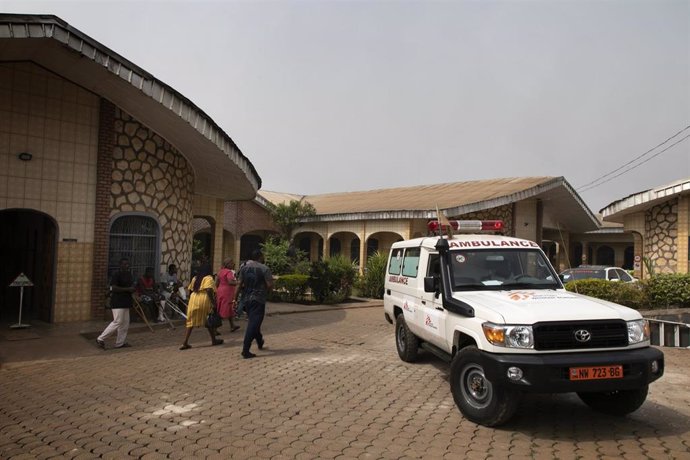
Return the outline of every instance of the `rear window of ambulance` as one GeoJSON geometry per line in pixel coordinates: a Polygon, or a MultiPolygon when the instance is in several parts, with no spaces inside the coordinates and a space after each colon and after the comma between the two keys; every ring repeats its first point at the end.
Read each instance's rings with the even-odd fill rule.
{"type": "Polygon", "coordinates": [[[402,249],[396,249],[392,250],[390,258],[389,265],[388,273],[391,274],[400,275],[403,261],[403,254],[404,250],[402,249]]]}

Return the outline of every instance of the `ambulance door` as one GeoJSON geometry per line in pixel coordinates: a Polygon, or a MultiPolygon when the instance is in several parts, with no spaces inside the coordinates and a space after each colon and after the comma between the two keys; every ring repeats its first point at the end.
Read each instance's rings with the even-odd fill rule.
{"type": "MultiPolygon", "coordinates": [[[[421,326],[422,331],[420,335],[423,339],[445,350],[446,350],[445,337],[445,326],[447,313],[442,304],[442,296],[432,292],[424,292],[422,289],[417,321],[421,326]]],[[[440,263],[438,254],[425,254],[426,259],[423,264],[425,271],[418,276],[435,276],[440,278],[440,263]]]]}

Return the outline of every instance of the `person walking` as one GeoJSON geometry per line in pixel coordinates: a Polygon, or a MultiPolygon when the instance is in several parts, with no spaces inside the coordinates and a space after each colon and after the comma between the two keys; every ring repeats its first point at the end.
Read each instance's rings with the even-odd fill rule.
{"type": "Polygon", "coordinates": [[[273,286],[273,279],[271,271],[263,262],[263,255],[260,250],[256,249],[252,253],[250,258],[240,270],[238,276],[239,288],[235,291],[234,302],[241,292],[248,318],[248,322],[244,338],[241,356],[245,359],[254,358],[255,354],[250,352],[251,344],[255,339],[259,350],[263,349],[265,344],[261,330],[261,326],[264,319],[267,295],[273,286]]]}
{"type": "Polygon", "coordinates": [[[132,294],[135,290],[134,285],[134,278],[130,270],[129,260],[126,257],[119,260],[119,270],[112,275],[110,285],[111,292],[110,307],[113,317],[113,319],[96,340],[97,344],[100,348],[105,349],[106,345],[105,340],[111,335],[117,332],[117,336],[115,344],[115,348],[120,348],[131,347],[126,341],[130,320],[130,309],[133,304],[132,294]]]}
{"type": "MultiPolygon", "coordinates": [[[[247,318],[245,312],[244,304],[244,300],[241,293],[235,298],[238,299],[234,302],[235,310],[235,320],[241,320],[239,319],[246,320],[247,318]]],[[[245,265],[246,261],[242,261],[239,267],[239,271],[245,265]]],[[[236,290],[239,289],[236,285],[236,290]]]]}
{"type": "Polygon", "coordinates": [[[223,262],[223,264],[216,277],[217,309],[218,313],[222,319],[228,319],[230,326],[230,332],[233,332],[241,328],[233,323],[233,319],[236,313],[235,309],[236,301],[234,300],[237,283],[234,270],[234,261],[230,258],[226,258],[223,262]]]}
{"type": "MultiPolygon", "coordinates": [[[[184,351],[192,347],[188,342],[193,328],[198,327],[206,327],[206,323],[207,317],[210,311],[215,308],[215,283],[211,271],[210,265],[204,264],[199,269],[197,273],[190,283],[188,289],[191,293],[189,299],[187,310],[187,319],[185,324],[186,328],[183,344],[179,349],[184,351]]],[[[212,345],[219,345],[223,343],[223,339],[216,339],[216,329],[207,327],[211,340],[212,345]]]]}

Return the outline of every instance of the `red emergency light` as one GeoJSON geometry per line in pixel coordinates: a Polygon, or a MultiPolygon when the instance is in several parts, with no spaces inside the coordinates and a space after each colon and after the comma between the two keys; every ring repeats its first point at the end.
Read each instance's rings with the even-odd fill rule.
{"type": "MultiPolygon", "coordinates": [[[[484,231],[502,231],[504,227],[503,221],[499,220],[452,220],[448,222],[453,230],[462,233],[468,233],[484,231]]],[[[428,230],[433,233],[442,232],[447,230],[447,225],[441,223],[437,220],[428,221],[428,230]]]]}

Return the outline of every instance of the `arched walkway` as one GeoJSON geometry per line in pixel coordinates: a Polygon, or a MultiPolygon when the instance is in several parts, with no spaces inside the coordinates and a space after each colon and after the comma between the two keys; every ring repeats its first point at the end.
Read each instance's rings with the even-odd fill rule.
{"type": "Polygon", "coordinates": [[[278,232],[271,230],[254,230],[241,235],[239,242],[239,247],[236,246],[235,253],[240,255],[235,261],[237,267],[242,262],[247,260],[255,249],[261,249],[261,245],[267,241],[272,237],[277,236],[278,232]]]}
{"type": "Polygon", "coordinates": [[[332,257],[338,255],[346,257],[353,261],[357,260],[359,256],[359,237],[353,232],[337,232],[330,236],[329,241],[329,249],[330,247],[329,256],[332,257]],[[356,247],[354,251],[352,250],[353,246],[356,247]]]}
{"type": "Polygon", "coordinates": [[[301,232],[294,235],[295,246],[300,250],[307,254],[307,260],[316,261],[323,258],[324,244],[324,240],[318,233],[312,232],[301,232]]]}
{"type": "Polygon", "coordinates": [[[193,235],[192,254],[192,261],[191,274],[194,275],[202,263],[212,263],[214,252],[214,233],[215,223],[212,218],[205,216],[195,216],[192,222],[193,235]]]}
{"type": "Polygon", "coordinates": [[[368,257],[376,252],[387,254],[394,243],[398,241],[402,241],[403,237],[397,233],[391,232],[379,232],[371,234],[367,239],[366,246],[365,259],[361,265],[366,266],[366,260],[368,257]]]}
{"type": "Polygon", "coordinates": [[[0,211],[0,320],[14,323],[18,320],[20,288],[8,286],[20,273],[24,273],[35,286],[24,288],[22,320],[38,319],[49,323],[53,320],[54,290],[56,267],[56,255],[58,228],[56,222],[48,215],[33,210],[13,209],[0,211]]]}
{"type": "Polygon", "coordinates": [[[604,245],[597,248],[596,253],[596,265],[615,265],[615,253],[612,247],[604,245]]]}

